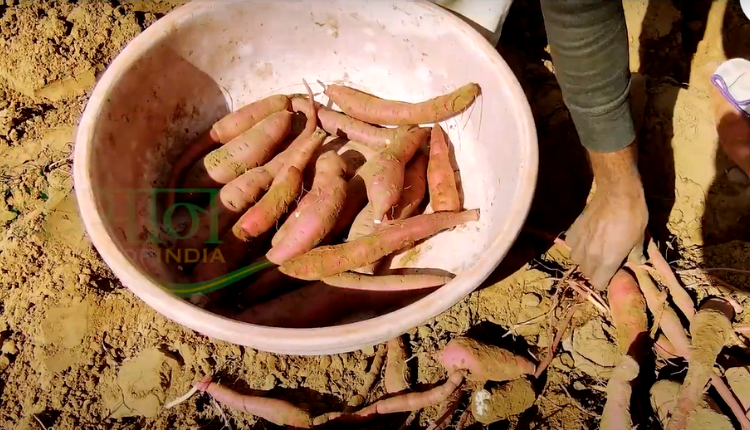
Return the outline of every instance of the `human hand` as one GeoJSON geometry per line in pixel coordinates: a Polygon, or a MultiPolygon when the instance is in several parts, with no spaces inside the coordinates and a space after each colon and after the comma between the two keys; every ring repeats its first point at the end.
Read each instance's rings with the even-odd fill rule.
{"type": "Polygon", "coordinates": [[[645,231],[648,221],[648,214],[642,184],[635,165],[636,159],[635,146],[617,152],[604,154],[591,153],[591,162],[597,185],[597,189],[593,198],[566,233],[566,242],[571,248],[571,259],[580,266],[581,271],[596,289],[604,290],[627,256],[638,265],[644,262],[643,249],[645,231]]]}

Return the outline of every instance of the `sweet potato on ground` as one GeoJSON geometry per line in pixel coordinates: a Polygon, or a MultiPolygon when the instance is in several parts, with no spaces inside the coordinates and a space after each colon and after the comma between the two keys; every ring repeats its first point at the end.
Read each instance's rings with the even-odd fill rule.
{"type": "Polygon", "coordinates": [[[329,151],[320,156],[316,164],[316,172],[311,191],[304,196],[295,210],[287,219],[276,234],[272,243],[273,247],[266,254],[267,259],[276,264],[281,264],[312,249],[326,237],[335,224],[346,197],[346,182],[343,177],[346,166],[340,156],[334,152],[329,151]]]}
{"type": "Polygon", "coordinates": [[[410,385],[409,381],[410,377],[407,361],[408,356],[405,341],[401,335],[387,342],[387,358],[384,376],[384,383],[387,393],[391,394],[404,392],[409,389],[410,385]]]}
{"type": "Polygon", "coordinates": [[[460,198],[455,178],[455,174],[450,161],[450,156],[446,133],[439,124],[435,124],[432,129],[430,141],[429,162],[427,169],[427,180],[430,197],[430,201],[433,211],[437,212],[446,211],[455,212],[461,209],[460,198]]]}
{"type": "Polygon", "coordinates": [[[196,163],[199,159],[218,147],[231,141],[264,119],[273,114],[290,108],[290,99],[285,95],[273,95],[247,105],[225,116],[215,123],[208,132],[204,133],[197,141],[187,146],[174,163],[167,187],[171,190],[175,189],[180,181],[184,172],[196,163]]]}
{"type": "MultiPolygon", "coordinates": [[[[700,404],[692,415],[690,422],[687,428],[689,430],[734,430],[735,426],[729,418],[723,414],[720,408],[711,398],[708,394],[704,394],[700,404]]],[[[668,417],[672,412],[674,408],[680,387],[678,382],[670,380],[659,380],[654,383],[650,389],[650,395],[651,405],[657,416],[659,422],[662,428],[666,427],[668,421],[668,417]]]]}
{"type": "Polygon", "coordinates": [[[536,366],[528,359],[496,346],[486,344],[470,338],[460,337],[452,340],[440,351],[438,359],[448,372],[452,372],[461,369],[470,371],[467,378],[474,381],[506,381],[516,379],[527,374],[533,374],[536,366]]]}
{"type": "Polygon", "coordinates": [[[655,321],[659,321],[659,325],[662,331],[678,351],[688,351],[690,348],[690,343],[688,339],[679,317],[673,309],[666,304],[667,295],[659,291],[648,273],[643,268],[635,267],[631,267],[636,276],[640,287],[648,307],[652,312],[655,321]]]}
{"type": "Polygon", "coordinates": [[[440,385],[434,388],[424,392],[414,392],[395,396],[380,400],[354,413],[341,413],[337,412],[325,414],[314,418],[313,423],[314,426],[319,426],[332,421],[344,423],[354,423],[367,421],[381,415],[393,413],[415,411],[444,402],[448,398],[460,387],[464,380],[463,372],[459,371],[449,375],[447,381],[440,385]]]}
{"type": "Polygon", "coordinates": [[[638,375],[640,368],[638,362],[629,355],[623,355],[621,360],[615,368],[607,384],[607,399],[602,413],[602,417],[600,426],[602,429],[615,430],[619,429],[624,430],[631,430],[633,427],[630,409],[632,390],[631,383],[638,375]]]}
{"type": "Polygon", "coordinates": [[[479,219],[479,210],[475,209],[454,213],[441,213],[420,215],[404,220],[394,221],[376,233],[343,244],[319,247],[292,259],[280,266],[281,272],[293,277],[306,280],[317,280],[355,269],[374,262],[396,251],[412,245],[418,241],[461,224],[479,219]]]}
{"type": "MultiPolygon", "coordinates": [[[[645,269],[636,266],[630,265],[637,277],[648,306],[655,320],[659,322],[659,326],[671,344],[675,352],[689,361],[693,352],[680,320],[676,313],[666,301],[666,296],[661,296],[645,269]]],[[[710,377],[711,384],[727,405],[744,430],[750,430],[750,419],[745,415],[745,411],[721,377],[712,371],[710,377]]],[[[722,309],[726,312],[733,307],[726,302],[722,309]]]]}
{"type": "Polygon", "coordinates": [[[377,415],[418,410],[422,409],[426,407],[439,404],[448,398],[464,381],[464,375],[462,371],[457,371],[450,374],[448,380],[443,384],[425,392],[414,392],[400,395],[380,400],[362,409],[354,414],[363,419],[368,419],[377,415]]]}
{"type": "Polygon", "coordinates": [[[393,125],[423,124],[440,122],[450,118],[462,112],[473,103],[480,93],[480,87],[474,82],[461,87],[450,93],[417,103],[412,103],[383,99],[356,89],[341,85],[328,85],[325,90],[325,94],[346,114],[352,117],[371,124],[393,125]]]}
{"type": "Polygon", "coordinates": [[[248,170],[264,164],[273,156],[277,147],[290,131],[292,114],[288,111],[280,111],[269,116],[228,143],[204,156],[186,172],[182,187],[193,189],[212,188],[226,184],[243,174],[248,170]]]}
{"type": "Polygon", "coordinates": [[[406,165],[412,158],[420,147],[428,137],[430,132],[430,128],[401,128],[397,140],[364,164],[358,173],[364,180],[367,192],[367,196],[373,207],[373,216],[377,223],[383,220],[384,216],[390,215],[392,208],[399,202],[404,185],[406,165]]]}
{"type": "Polygon", "coordinates": [[[274,180],[269,190],[260,200],[257,204],[249,209],[222,238],[222,243],[216,249],[220,250],[224,261],[201,261],[194,270],[193,275],[197,281],[212,279],[235,269],[246,256],[248,247],[252,241],[273,228],[286,211],[288,207],[300,194],[302,182],[302,174],[296,167],[289,167],[284,174],[278,175],[274,180]]]}
{"type": "Polygon", "coordinates": [[[642,343],[648,338],[648,326],[646,302],[636,281],[626,270],[619,270],[611,280],[608,287],[608,299],[617,336],[617,345],[622,354],[628,354],[638,362],[647,353],[649,348],[642,343]]]}
{"type": "Polygon", "coordinates": [[[198,391],[209,393],[216,401],[230,408],[255,415],[279,426],[289,426],[295,428],[310,428],[312,424],[312,417],[304,410],[288,402],[278,399],[240,394],[211,380],[211,376],[208,376],[195,385],[198,391]]]}
{"type": "Polygon", "coordinates": [[[700,404],[705,386],[711,378],[716,358],[730,338],[733,331],[731,322],[734,310],[729,306],[729,315],[725,309],[713,307],[714,302],[709,299],[693,317],[690,328],[692,341],[692,347],[690,356],[688,360],[688,370],[679,392],[676,404],[665,430],[681,430],[686,428],[690,416],[700,404]]]}
{"type": "Polygon", "coordinates": [[[439,287],[449,282],[454,278],[449,276],[422,274],[384,275],[379,276],[348,272],[345,272],[340,274],[323,278],[320,280],[327,285],[339,288],[364,290],[379,291],[396,291],[417,290],[421,289],[439,287]]]}
{"type": "Polygon", "coordinates": [[[617,344],[619,350],[623,355],[613,371],[607,385],[607,399],[602,415],[601,427],[605,429],[616,429],[629,430],[633,427],[630,409],[632,390],[631,383],[638,375],[640,369],[639,364],[648,352],[649,348],[644,343],[649,340],[645,300],[635,279],[626,270],[619,270],[611,280],[608,287],[608,299],[616,332],[617,344]]]}

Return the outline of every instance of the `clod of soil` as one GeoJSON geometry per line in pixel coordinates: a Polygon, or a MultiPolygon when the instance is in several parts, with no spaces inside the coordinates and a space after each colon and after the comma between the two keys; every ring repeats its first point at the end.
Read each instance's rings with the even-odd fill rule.
{"type": "Polygon", "coordinates": [[[474,417],[478,422],[485,424],[489,424],[518,415],[530,408],[535,403],[536,395],[530,381],[526,379],[519,379],[505,383],[497,387],[479,389],[473,393],[471,400],[471,410],[474,417]]]}
{"type": "Polygon", "coordinates": [[[725,375],[728,384],[745,410],[750,409],[750,370],[746,367],[734,367],[726,370],[725,375]]]}
{"type": "Polygon", "coordinates": [[[572,341],[566,341],[564,346],[572,355],[575,361],[576,368],[589,375],[598,378],[608,379],[612,371],[619,361],[620,353],[612,339],[605,329],[603,321],[599,318],[595,318],[590,320],[582,326],[575,329],[572,336],[572,341]]]}

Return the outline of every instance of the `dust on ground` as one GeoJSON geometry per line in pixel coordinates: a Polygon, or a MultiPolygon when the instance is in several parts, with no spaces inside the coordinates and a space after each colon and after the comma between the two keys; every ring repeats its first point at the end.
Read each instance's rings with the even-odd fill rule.
{"type": "MultiPolygon", "coordinates": [[[[173,409],[164,409],[164,404],[184,393],[204,374],[218,372],[218,380],[241,391],[264,390],[320,411],[339,410],[357,392],[375,354],[374,348],[341,355],[309,357],[281,356],[211,340],[172,323],[150,309],[119,283],[86,240],[73,195],[70,160],[75,126],[96,79],[127,42],[181,2],[44,2],[0,0],[0,195],[0,366],[0,428],[26,429],[223,428],[222,412],[235,429],[266,428],[249,414],[217,409],[206,396],[197,396],[173,409]]],[[[728,285],[749,290],[747,272],[695,271],[695,267],[744,269],[750,266],[745,217],[750,211],[750,187],[718,150],[706,92],[711,65],[746,48],[750,28],[738,18],[738,2],[717,2],[709,9],[702,1],[679,10],[669,2],[624,1],[631,40],[631,68],[647,78],[641,152],[652,215],[652,232],[671,250],[670,261],[685,270],[681,275],[699,297],[728,285]]],[[[471,330],[508,341],[532,354],[541,354],[551,342],[550,317],[561,318],[550,297],[555,280],[569,265],[566,252],[525,234],[485,289],[479,290],[442,315],[408,332],[417,387],[428,386],[446,378],[433,353],[455,336],[471,330]]],[[[540,184],[529,221],[531,227],[557,235],[569,225],[586,203],[591,177],[553,73],[537,3],[515,2],[501,40],[501,51],[519,77],[533,108],[540,136],[540,184]]],[[[604,397],[602,389],[615,353],[612,328],[589,305],[572,321],[575,329],[552,364],[543,394],[531,409],[507,423],[512,428],[587,428],[596,426],[604,397]]],[[[438,411],[431,407],[418,416],[424,426],[438,411]]],[[[381,419],[375,426],[390,427],[404,416],[381,419]]],[[[750,304],[744,294],[733,295],[747,309],[750,304]]],[[[384,393],[377,384],[369,401],[384,393]]]]}

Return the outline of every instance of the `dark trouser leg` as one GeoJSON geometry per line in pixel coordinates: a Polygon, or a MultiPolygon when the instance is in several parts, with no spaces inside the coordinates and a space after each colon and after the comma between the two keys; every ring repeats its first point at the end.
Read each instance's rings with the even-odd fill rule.
{"type": "Polygon", "coordinates": [[[630,79],[627,29],[621,0],[614,1],[602,0],[542,0],[541,4],[555,71],[565,102],[568,107],[582,143],[589,150],[600,152],[613,152],[629,145],[635,140],[635,132],[630,110],[629,97],[630,79]]]}

